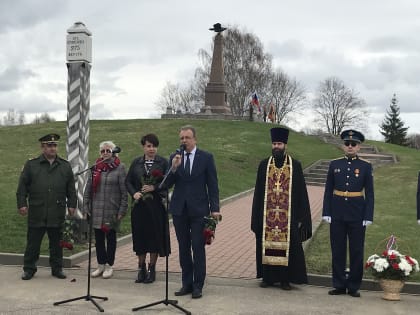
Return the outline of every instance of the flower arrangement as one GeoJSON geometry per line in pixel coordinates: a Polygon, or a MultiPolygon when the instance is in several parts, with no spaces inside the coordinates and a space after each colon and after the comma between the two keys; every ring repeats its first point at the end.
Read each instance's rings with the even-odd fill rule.
{"type": "Polygon", "coordinates": [[[75,238],[74,234],[78,227],[78,225],[75,219],[70,218],[66,218],[64,221],[62,229],[62,238],[59,243],[59,247],[64,248],[69,250],[73,250],[74,247],[73,244],[75,242],[75,238]]]}
{"type": "Polygon", "coordinates": [[[370,256],[367,260],[365,265],[365,269],[369,270],[372,274],[374,278],[378,279],[399,280],[405,280],[412,274],[419,271],[419,264],[417,260],[410,256],[401,254],[400,252],[396,250],[396,238],[392,235],[389,239],[385,251],[380,255],[375,254],[370,256]]]}
{"type": "MultiPolygon", "coordinates": [[[[158,169],[155,169],[151,171],[150,174],[144,174],[146,175],[142,176],[141,181],[142,186],[145,185],[155,185],[163,180],[163,175],[162,171],[158,169]]],[[[142,195],[142,199],[145,200],[149,198],[153,199],[153,195],[151,192],[147,192],[142,195]]]]}
{"type": "Polygon", "coordinates": [[[204,218],[205,222],[205,227],[204,225],[203,235],[205,239],[205,243],[208,245],[210,245],[215,237],[215,232],[217,224],[218,224],[222,219],[221,215],[219,218],[215,218],[211,216],[207,216],[204,218]]]}

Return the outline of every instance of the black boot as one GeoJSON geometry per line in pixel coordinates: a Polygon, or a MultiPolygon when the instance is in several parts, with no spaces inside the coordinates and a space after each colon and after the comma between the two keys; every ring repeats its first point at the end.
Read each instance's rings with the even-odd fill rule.
{"type": "Polygon", "coordinates": [[[145,282],[147,272],[146,269],[146,265],[144,262],[141,266],[140,264],[139,267],[137,278],[135,282],[136,283],[140,283],[145,282]]]}
{"type": "Polygon", "coordinates": [[[147,275],[145,281],[144,279],[144,283],[151,283],[155,281],[156,276],[155,265],[153,265],[149,264],[149,271],[147,275]]]}

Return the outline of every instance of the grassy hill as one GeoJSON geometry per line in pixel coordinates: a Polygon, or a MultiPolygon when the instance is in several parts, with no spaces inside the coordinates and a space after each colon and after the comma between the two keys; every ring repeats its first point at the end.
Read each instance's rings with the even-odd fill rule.
{"type": "MultiPolygon", "coordinates": [[[[221,199],[254,187],[257,166],[260,160],[271,153],[269,130],[274,125],[239,121],[135,120],[117,120],[115,121],[92,121],[90,125],[90,144],[89,161],[93,162],[98,155],[98,146],[101,141],[112,140],[122,148],[121,159],[128,167],[134,158],[143,153],[138,141],[142,135],[151,132],[156,133],[160,140],[159,154],[166,157],[179,146],[178,133],[180,127],[189,123],[193,124],[197,130],[198,146],[214,154],[218,171],[221,199]]],[[[420,248],[418,238],[420,227],[416,221],[416,200],[417,176],[420,169],[420,152],[412,149],[383,143],[370,141],[369,143],[377,146],[381,151],[395,154],[400,162],[391,166],[382,167],[375,170],[375,207],[374,224],[367,228],[365,257],[382,251],[381,242],[392,233],[401,238],[400,247],[402,252],[409,254],[420,261],[420,248]]],[[[26,159],[40,155],[38,138],[50,132],[56,132],[63,136],[59,149],[60,154],[65,158],[66,122],[55,122],[49,124],[6,127],[0,127],[0,146],[2,150],[3,162],[0,166],[0,214],[2,226],[0,230],[0,251],[22,253],[25,247],[26,227],[26,218],[19,216],[16,211],[16,201],[15,194],[20,171],[26,159]]],[[[294,157],[301,161],[304,167],[319,159],[335,158],[343,154],[335,147],[321,142],[318,138],[291,132],[288,150],[294,157]]],[[[331,272],[331,259],[329,243],[329,230],[327,224],[322,224],[309,247],[306,256],[309,272],[325,274],[331,272]]],[[[123,221],[122,234],[130,233],[129,217],[123,221]]],[[[47,245],[44,241],[42,252],[47,254],[47,245]]],[[[76,245],[76,251],[82,250],[85,245],[76,245]]],[[[420,275],[416,275],[413,280],[420,281],[420,275]]]]}
{"type": "MultiPolygon", "coordinates": [[[[142,153],[142,149],[139,144],[139,140],[142,135],[152,132],[157,134],[160,141],[159,154],[166,157],[179,146],[178,132],[181,126],[192,123],[197,130],[198,147],[214,153],[220,184],[220,194],[222,199],[237,193],[253,187],[255,182],[256,171],[259,161],[271,153],[271,143],[269,130],[274,125],[241,121],[173,120],[135,120],[91,121],[90,126],[90,143],[89,160],[91,164],[99,155],[99,142],[106,140],[112,140],[123,149],[119,155],[121,159],[128,167],[134,158],[142,153]]],[[[16,252],[20,253],[24,251],[26,231],[26,218],[19,216],[16,211],[16,190],[18,178],[23,165],[27,159],[38,156],[40,151],[38,138],[50,132],[56,132],[62,136],[59,147],[59,154],[65,158],[66,128],[66,122],[56,122],[47,124],[5,127],[0,128],[0,144],[4,161],[0,167],[0,192],[1,196],[0,213],[3,228],[0,231],[0,252],[16,252]]],[[[290,137],[289,152],[306,166],[321,158],[335,158],[340,152],[334,147],[321,142],[318,138],[305,136],[298,133],[291,132],[290,137]]],[[[129,218],[123,221],[122,234],[130,233],[129,218]]],[[[47,254],[47,246],[45,240],[41,251],[47,254]]],[[[82,250],[84,245],[79,245],[75,250],[82,250]]]]}

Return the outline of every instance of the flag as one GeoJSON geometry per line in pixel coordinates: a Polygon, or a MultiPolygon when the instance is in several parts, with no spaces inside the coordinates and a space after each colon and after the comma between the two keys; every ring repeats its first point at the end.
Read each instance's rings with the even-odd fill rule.
{"type": "Polygon", "coordinates": [[[261,112],[261,108],[260,106],[258,97],[256,92],[255,91],[252,95],[251,100],[251,104],[255,105],[257,107],[259,112],[261,112]]]}
{"type": "Polygon", "coordinates": [[[267,117],[270,121],[274,123],[275,121],[275,110],[273,104],[271,104],[270,107],[269,112],[267,117]]]}

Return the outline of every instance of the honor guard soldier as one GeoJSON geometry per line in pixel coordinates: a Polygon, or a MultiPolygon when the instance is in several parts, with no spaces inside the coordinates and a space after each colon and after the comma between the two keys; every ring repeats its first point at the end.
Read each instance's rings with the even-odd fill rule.
{"type": "Polygon", "coordinates": [[[362,279],[364,263],[363,258],[366,226],[373,222],[374,202],[373,172],[371,163],[358,157],[357,153],[360,149],[360,145],[364,140],[363,134],[355,130],[346,130],[341,133],[341,138],[344,142],[343,149],[345,153],[345,157],[331,161],[329,167],[325,189],[323,207],[323,220],[330,223],[330,239],[332,255],[333,283],[333,290],[329,291],[329,295],[339,295],[348,293],[351,297],[360,297],[359,291],[362,279]],[[349,243],[350,265],[350,271],[346,277],[346,270],[347,238],[349,243]]]}
{"type": "Polygon", "coordinates": [[[62,279],[67,278],[62,270],[63,264],[63,250],[60,246],[60,242],[62,235],[62,227],[64,223],[66,211],[66,207],[68,207],[69,213],[73,216],[77,204],[77,200],[74,177],[71,166],[67,160],[60,158],[57,154],[57,147],[60,136],[56,134],[49,134],[40,138],[41,148],[41,154],[36,158],[27,161],[21,173],[17,190],[17,206],[19,213],[23,216],[27,215],[27,243],[24,258],[24,262],[22,280],[29,280],[33,277],[37,270],[36,266],[40,253],[40,248],[43,237],[47,233],[49,241],[49,250],[50,256],[49,260],[52,276],[62,279]]]}

